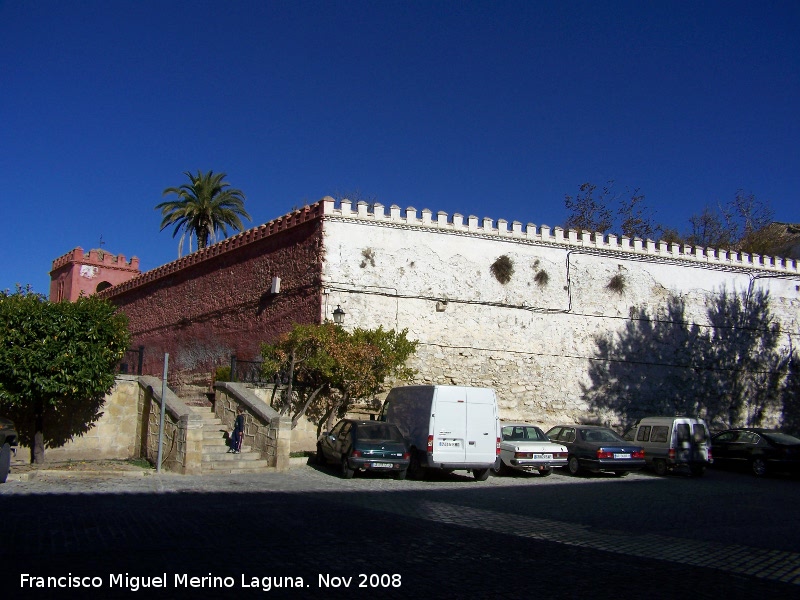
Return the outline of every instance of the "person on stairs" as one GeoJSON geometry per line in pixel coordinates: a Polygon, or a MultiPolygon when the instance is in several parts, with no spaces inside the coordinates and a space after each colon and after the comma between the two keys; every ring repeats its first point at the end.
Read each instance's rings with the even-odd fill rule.
{"type": "Polygon", "coordinates": [[[231,448],[230,452],[235,453],[240,453],[244,434],[244,424],[245,420],[244,415],[244,407],[238,407],[233,431],[231,435],[231,448]]]}

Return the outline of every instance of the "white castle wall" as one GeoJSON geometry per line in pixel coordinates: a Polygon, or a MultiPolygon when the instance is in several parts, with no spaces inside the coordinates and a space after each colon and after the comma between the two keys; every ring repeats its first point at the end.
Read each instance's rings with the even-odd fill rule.
{"type": "Polygon", "coordinates": [[[560,421],[572,422],[586,417],[589,409],[582,396],[582,385],[588,385],[588,363],[596,354],[595,335],[621,329],[636,308],[660,309],[672,293],[686,301],[687,315],[693,322],[706,323],[708,302],[722,290],[739,291],[751,286],[770,290],[773,311],[786,331],[798,333],[799,275],[797,262],[779,258],[741,255],[610,236],[579,236],[577,232],[467,217],[377,205],[370,211],[366,202],[354,207],[346,200],[337,208],[332,199],[325,199],[323,285],[326,290],[324,316],[328,318],[338,304],[346,311],[346,327],[409,329],[409,337],[421,341],[413,366],[419,370],[418,382],[496,387],[501,403],[501,419],[525,419],[548,427],[560,421]],[[507,284],[499,283],[489,268],[501,254],[512,259],[515,271],[507,284]],[[616,274],[624,275],[625,287],[619,294],[606,286],[616,274]],[[535,277],[541,271],[548,273],[547,285],[538,284],[535,277]]]}

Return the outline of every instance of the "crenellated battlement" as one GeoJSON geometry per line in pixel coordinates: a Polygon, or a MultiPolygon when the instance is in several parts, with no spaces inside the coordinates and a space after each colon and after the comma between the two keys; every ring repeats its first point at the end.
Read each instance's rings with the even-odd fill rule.
{"type": "MultiPolygon", "coordinates": [[[[430,229],[436,231],[501,238],[517,241],[585,249],[590,251],[628,254],[632,256],[653,257],[730,268],[779,272],[796,275],[800,272],[797,260],[707,248],[586,231],[566,230],[559,226],[553,227],[500,219],[484,218],[440,211],[435,214],[427,208],[420,211],[414,207],[401,208],[395,204],[387,208],[379,203],[356,202],[355,208],[350,200],[344,199],[339,202],[328,196],[317,202],[235,235],[135,277],[99,294],[103,296],[114,295],[153,281],[259,240],[312,220],[331,217],[364,221],[387,225],[430,229]]],[[[83,260],[83,249],[78,248],[54,261],[53,270],[68,262],[83,260]]],[[[98,255],[102,251],[91,250],[89,260],[94,256],[104,264],[114,260],[124,263],[124,256],[98,255]]],[[[134,257],[130,262],[138,267],[138,259],[134,257]]]]}
{"type": "Polygon", "coordinates": [[[601,252],[622,253],[696,263],[700,262],[725,268],[753,269],[799,274],[798,260],[792,259],[670,243],[664,241],[646,240],[597,232],[566,230],[557,226],[552,228],[546,225],[524,224],[518,221],[509,222],[504,219],[479,218],[473,215],[465,217],[460,213],[449,214],[441,211],[434,215],[428,208],[420,212],[413,206],[404,210],[394,204],[387,209],[380,203],[370,204],[363,201],[356,203],[355,211],[350,200],[344,199],[336,207],[336,201],[329,196],[318,202],[323,206],[324,216],[370,221],[383,224],[424,228],[461,234],[508,238],[513,240],[586,249],[601,252]]]}
{"type": "Polygon", "coordinates": [[[67,265],[74,263],[82,263],[97,266],[102,266],[121,269],[128,271],[139,271],[139,257],[133,256],[129,262],[123,254],[115,255],[104,251],[100,249],[91,249],[87,255],[81,247],[77,247],[69,252],[53,261],[51,271],[53,272],[67,265]]]}

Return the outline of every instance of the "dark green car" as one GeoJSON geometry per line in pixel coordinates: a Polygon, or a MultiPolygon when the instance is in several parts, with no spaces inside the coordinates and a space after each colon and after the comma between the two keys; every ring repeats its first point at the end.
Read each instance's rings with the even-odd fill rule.
{"type": "Polygon", "coordinates": [[[13,422],[7,419],[0,417],[0,483],[5,483],[10,469],[12,448],[15,453],[16,450],[18,435],[13,422]]]}
{"type": "Polygon", "coordinates": [[[332,431],[323,433],[317,444],[317,461],[322,466],[332,462],[340,467],[342,477],[348,479],[353,477],[355,471],[386,472],[392,473],[396,479],[405,479],[410,459],[410,455],[402,435],[396,425],[379,421],[369,421],[350,419],[345,419],[336,424],[332,431]]]}

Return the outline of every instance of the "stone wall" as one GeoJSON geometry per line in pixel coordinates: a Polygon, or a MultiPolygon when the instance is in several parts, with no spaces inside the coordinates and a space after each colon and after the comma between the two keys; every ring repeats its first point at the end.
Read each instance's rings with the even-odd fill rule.
{"type": "MultiPolygon", "coordinates": [[[[317,432],[317,425],[304,416],[299,419],[296,427],[290,430],[289,438],[292,452],[312,452],[316,451],[317,432]]],[[[251,391],[269,406],[273,401],[274,385],[262,385],[260,386],[252,386],[251,391]]],[[[278,386],[277,394],[281,393],[285,386],[278,386]]],[[[289,419],[289,425],[291,428],[291,419],[289,419]]]]}
{"type": "MultiPolygon", "coordinates": [[[[202,465],[203,420],[201,416],[193,412],[167,387],[165,401],[165,412],[161,465],[161,469],[185,474],[202,474],[202,465]]],[[[162,379],[146,376],[139,377],[140,391],[138,399],[138,428],[136,456],[145,458],[152,464],[158,466],[159,424],[161,419],[162,379]]]]}
{"type": "MultiPolygon", "coordinates": [[[[87,433],[68,442],[62,447],[46,449],[45,460],[49,462],[62,462],[72,460],[115,460],[119,459],[124,460],[138,456],[137,442],[138,420],[139,386],[138,379],[133,376],[118,375],[102,409],[103,415],[87,433]]],[[[29,448],[20,448],[18,453],[23,456],[29,453],[29,448]]]]}
{"type": "Polygon", "coordinates": [[[243,360],[258,358],[261,343],[272,340],[298,322],[320,322],[320,288],[321,222],[318,216],[319,209],[307,208],[224,240],[99,294],[109,299],[129,317],[133,346],[145,345],[144,374],[161,376],[164,352],[170,353],[170,386],[174,387],[186,383],[179,378],[186,373],[206,373],[205,386],[210,385],[213,372],[217,366],[229,364],[231,353],[243,360]],[[279,293],[272,293],[272,284],[275,277],[280,279],[279,293]]]}
{"type": "MultiPolygon", "coordinates": [[[[592,363],[604,359],[597,341],[605,338],[618,339],[645,311],[654,315],[676,298],[686,310],[682,317],[700,327],[709,327],[709,309],[724,291],[769,290],[774,314],[785,332],[783,350],[788,350],[790,338],[797,348],[800,274],[795,260],[749,256],[661,243],[555,229],[469,217],[399,209],[342,202],[339,209],[329,200],[325,208],[324,313],[339,305],[346,311],[346,327],[409,329],[409,337],[421,341],[414,363],[418,382],[496,387],[503,419],[524,419],[547,427],[562,421],[598,420],[617,424],[613,414],[593,414],[586,398],[592,363]],[[514,270],[507,282],[501,284],[491,267],[502,256],[509,258],[514,270]]],[[[642,412],[661,410],[655,405],[641,407],[642,412]]]]}

